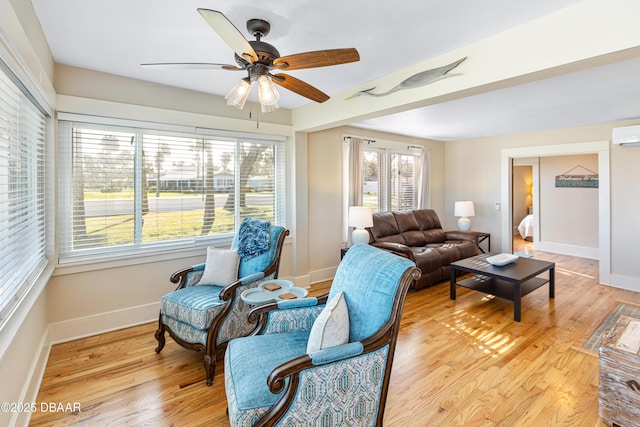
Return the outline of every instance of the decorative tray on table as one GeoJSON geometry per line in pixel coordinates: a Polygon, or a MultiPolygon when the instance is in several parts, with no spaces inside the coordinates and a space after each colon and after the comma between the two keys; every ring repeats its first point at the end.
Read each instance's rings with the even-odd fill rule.
{"type": "Polygon", "coordinates": [[[497,255],[486,258],[487,262],[495,266],[503,266],[511,263],[518,259],[518,256],[513,254],[506,253],[502,253],[497,255]]]}
{"type": "Polygon", "coordinates": [[[291,281],[285,280],[267,280],[254,288],[246,290],[241,293],[241,297],[244,302],[248,304],[261,304],[269,302],[291,299],[303,298],[308,295],[308,290],[303,288],[295,287],[291,281]]]}

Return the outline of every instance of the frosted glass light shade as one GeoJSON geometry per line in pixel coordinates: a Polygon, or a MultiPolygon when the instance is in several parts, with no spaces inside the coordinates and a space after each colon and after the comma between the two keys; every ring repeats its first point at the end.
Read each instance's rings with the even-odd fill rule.
{"type": "Polygon", "coordinates": [[[225,97],[227,101],[227,105],[230,105],[238,109],[242,110],[250,93],[251,85],[248,78],[240,80],[230,91],[225,97]]]}
{"type": "Polygon", "coordinates": [[[277,90],[270,77],[266,75],[261,75],[258,79],[258,96],[260,104],[264,106],[277,106],[280,96],[277,90]]]}

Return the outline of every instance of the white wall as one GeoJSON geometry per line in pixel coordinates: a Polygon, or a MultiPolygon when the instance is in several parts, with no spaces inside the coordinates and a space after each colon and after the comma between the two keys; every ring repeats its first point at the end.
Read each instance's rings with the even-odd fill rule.
{"type": "MultiPolygon", "coordinates": [[[[613,127],[640,124],[639,120],[573,128],[494,137],[451,142],[445,144],[446,195],[445,199],[448,227],[455,227],[455,219],[452,215],[454,200],[474,200],[476,204],[476,215],[473,219],[474,229],[491,233],[492,250],[501,252],[503,239],[501,227],[502,212],[494,210],[494,204],[501,201],[501,153],[503,149],[520,148],[610,140],[613,127]]],[[[622,148],[611,145],[610,156],[610,206],[606,206],[610,211],[610,234],[611,248],[610,273],[612,285],[640,291],[640,266],[635,255],[634,245],[640,238],[640,227],[628,226],[634,223],[634,214],[640,207],[640,194],[635,183],[640,182],[640,169],[636,166],[640,160],[640,147],[622,148]]]]}
{"type": "MultiPolygon", "coordinates": [[[[599,243],[598,234],[598,188],[583,188],[555,187],[555,180],[556,176],[565,174],[576,166],[580,166],[596,173],[598,172],[598,158],[596,154],[582,155],[542,157],[539,164],[540,178],[540,186],[539,190],[540,200],[539,218],[540,228],[540,240],[535,248],[540,250],[597,259],[599,243]]],[[[583,169],[571,173],[589,173],[583,169]]]]}

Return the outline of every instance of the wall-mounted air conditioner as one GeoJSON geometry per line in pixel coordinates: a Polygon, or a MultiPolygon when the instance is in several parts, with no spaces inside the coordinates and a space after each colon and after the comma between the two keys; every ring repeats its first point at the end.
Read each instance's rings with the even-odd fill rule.
{"type": "Polygon", "coordinates": [[[622,147],[629,146],[640,146],[640,125],[638,126],[630,126],[617,128],[613,128],[612,136],[612,140],[614,145],[618,145],[622,147]]]}

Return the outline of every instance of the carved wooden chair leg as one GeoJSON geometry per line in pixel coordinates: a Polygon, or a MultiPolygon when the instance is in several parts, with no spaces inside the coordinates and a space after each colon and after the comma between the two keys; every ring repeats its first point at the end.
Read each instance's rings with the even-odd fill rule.
{"type": "Polygon", "coordinates": [[[155,334],[155,338],[158,342],[158,345],[155,350],[156,353],[160,353],[161,351],[164,347],[166,342],[165,339],[165,329],[163,325],[160,325],[158,329],[156,330],[155,334]]]}
{"type": "Polygon", "coordinates": [[[215,371],[216,361],[216,355],[214,351],[213,356],[207,354],[204,358],[204,365],[206,373],[206,384],[211,387],[215,371]]]}

